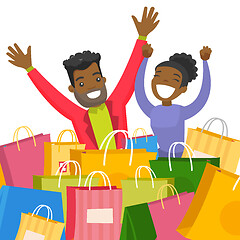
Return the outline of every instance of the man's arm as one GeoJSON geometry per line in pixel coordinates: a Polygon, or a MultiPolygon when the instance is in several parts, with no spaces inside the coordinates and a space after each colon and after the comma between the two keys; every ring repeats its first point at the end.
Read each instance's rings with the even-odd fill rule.
{"type": "Polygon", "coordinates": [[[142,46],[147,43],[146,42],[147,35],[155,29],[159,22],[159,20],[155,22],[156,18],[157,18],[158,14],[156,11],[154,14],[154,9],[153,7],[150,9],[148,15],[147,12],[147,7],[145,7],[143,13],[142,19],[140,23],[135,16],[131,16],[134,22],[139,35],[139,38],[136,43],[131,56],[120,80],[115,89],[109,98],[109,100],[114,100],[112,99],[120,100],[125,106],[130,99],[134,91],[134,87],[136,75],[139,67],[143,59],[142,52],[142,46]]]}
{"type": "Polygon", "coordinates": [[[12,47],[7,48],[11,51],[6,54],[14,60],[9,60],[9,62],[16,66],[23,68],[28,71],[28,76],[29,76],[33,83],[46,100],[60,113],[67,118],[71,120],[72,116],[72,115],[79,107],[68,99],[49,83],[37,70],[32,67],[31,52],[31,48],[29,45],[26,56],[16,43],[14,45],[16,49],[15,51],[12,47]]]}
{"type": "Polygon", "coordinates": [[[183,108],[184,119],[187,119],[192,117],[198,113],[205,105],[208,99],[210,93],[211,85],[211,80],[210,73],[207,61],[210,57],[211,53],[212,52],[210,48],[206,47],[202,47],[204,48],[200,51],[201,58],[203,61],[203,80],[201,89],[199,94],[195,101],[189,105],[183,108]]]}

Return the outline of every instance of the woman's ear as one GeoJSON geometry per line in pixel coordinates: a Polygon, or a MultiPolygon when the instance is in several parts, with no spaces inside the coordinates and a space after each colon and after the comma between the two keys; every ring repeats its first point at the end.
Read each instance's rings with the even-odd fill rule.
{"type": "Polygon", "coordinates": [[[68,88],[69,91],[73,93],[74,92],[74,88],[71,84],[68,88]]]}
{"type": "Polygon", "coordinates": [[[106,78],[104,77],[102,77],[103,80],[106,84],[106,78]]]}
{"type": "Polygon", "coordinates": [[[185,93],[187,90],[187,86],[182,87],[180,88],[182,93],[185,93]]]}

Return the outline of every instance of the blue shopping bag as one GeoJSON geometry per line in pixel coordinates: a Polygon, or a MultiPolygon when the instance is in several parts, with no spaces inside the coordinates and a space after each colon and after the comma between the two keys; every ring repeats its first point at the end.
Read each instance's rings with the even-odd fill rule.
{"type": "MultiPolygon", "coordinates": [[[[47,205],[51,208],[54,213],[53,220],[60,222],[64,222],[63,214],[62,199],[61,193],[57,192],[38,190],[27,188],[23,188],[8,186],[3,186],[0,190],[0,239],[15,240],[17,234],[21,219],[21,212],[27,213],[31,212],[37,206],[43,204],[47,205]]],[[[39,212],[39,216],[45,217],[47,213],[47,209],[45,209],[39,212]]],[[[65,233],[65,229],[62,235],[61,240],[66,240],[65,233]]]]}
{"type": "MultiPolygon", "coordinates": [[[[158,151],[157,136],[151,135],[147,135],[146,130],[142,128],[138,128],[134,131],[132,140],[133,144],[133,148],[136,149],[146,149],[147,152],[157,152],[157,156],[156,159],[158,159],[158,151]],[[142,130],[144,135],[142,136],[137,137],[136,135],[138,130],[142,130]]],[[[131,139],[128,138],[127,143],[127,149],[131,149],[131,139]]],[[[125,144],[124,140],[123,139],[123,149],[125,144]]]]}

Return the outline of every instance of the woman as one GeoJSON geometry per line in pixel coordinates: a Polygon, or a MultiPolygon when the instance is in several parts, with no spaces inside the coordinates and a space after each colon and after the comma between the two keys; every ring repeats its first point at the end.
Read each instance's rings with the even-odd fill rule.
{"type": "MultiPolygon", "coordinates": [[[[197,78],[197,71],[196,62],[191,56],[184,53],[178,54],[177,53],[170,57],[168,61],[163,62],[157,65],[155,69],[155,74],[152,80],[152,89],[154,96],[162,102],[162,105],[154,106],[148,101],[144,88],[144,78],[146,66],[149,58],[152,54],[153,50],[150,45],[146,44],[142,48],[144,59],[138,71],[135,84],[135,93],[138,104],[142,110],[151,120],[151,126],[154,133],[158,138],[159,152],[159,157],[164,157],[168,156],[168,152],[170,145],[174,142],[184,142],[184,131],[185,120],[190,118],[197,114],[205,105],[209,96],[211,84],[210,74],[207,61],[210,57],[212,50],[205,46],[200,52],[201,59],[203,60],[203,80],[200,92],[196,100],[188,106],[184,106],[172,104],[172,101],[180,95],[186,92],[188,83],[197,78]]],[[[180,146],[176,148],[176,157],[181,157],[183,150],[184,149],[180,146]]]]}

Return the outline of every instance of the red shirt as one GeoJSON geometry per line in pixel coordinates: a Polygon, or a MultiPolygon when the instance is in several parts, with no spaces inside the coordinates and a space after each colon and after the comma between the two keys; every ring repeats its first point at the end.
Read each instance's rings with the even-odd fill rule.
{"type": "MultiPolygon", "coordinates": [[[[71,101],[62,94],[47,81],[37,70],[38,69],[34,69],[28,73],[28,75],[36,87],[47,101],[60,113],[67,118],[72,121],[73,125],[79,141],[79,143],[86,143],[86,149],[98,149],[98,147],[93,131],[90,120],[88,115],[88,111],[82,108],[71,101]]],[[[105,103],[108,109],[111,119],[113,127],[113,130],[127,130],[126,105],[130,99],[134,91],[135,80],[138,69],[143,59],[142,52],[142,46],[147,42],[139,39],[137,40],[130,58],[122,76],[116,87],[110,96],[105,103]]],[[[115,136],[117,148],[121,148],[121,140],[122,136],[123,135],[119,134],[115,136]]]]}

